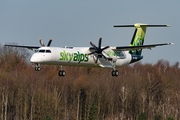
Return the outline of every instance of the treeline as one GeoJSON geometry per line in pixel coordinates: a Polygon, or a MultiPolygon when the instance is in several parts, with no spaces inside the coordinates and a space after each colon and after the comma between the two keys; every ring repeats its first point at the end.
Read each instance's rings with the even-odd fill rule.
{"type": "Polygon", "coordinates": [[[27,60],[30,55],[26,49],[3,47],[2,45],[0,48],[0,119],[3,120],[122,120],[179,120],[180,118],[180,70],[178,62],[171,66],[168,61],[160,60],[155,64],[143,64],[139,63],[129,66],[118,68],[120,75],[117,77],[111,77],[111,69],[92,68],[80,67],[62,67],[66,72],[66,77],[59,77],[58,74],[59,66],[43,66],[40,72],[34,71],[33,67],[27,60]]]}

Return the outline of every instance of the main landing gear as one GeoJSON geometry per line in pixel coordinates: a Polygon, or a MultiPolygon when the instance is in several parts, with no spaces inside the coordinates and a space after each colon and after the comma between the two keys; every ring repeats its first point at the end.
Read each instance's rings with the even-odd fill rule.
{"type": "Polygon", "coordinates": [[[111,73],[113,77],[120,75],[119,74],[118,70],[113,70],[111,73]]]}
{"type": "Polygon", "coordinates": [[[66,73],[65,72],[64,70],[60,70],[58,73],[58,74],[61,78],[62,75],[64,77],[66,73]]]}
{"type": "Polygon", "coordinates": [[[118,70],[116,70],[115,66],[116,68],[115,64],[116,66],[116,60],[112,61],[112,63],[113,71],[111,73],[114,78],[116,75],[116,78],[119,74],[118,70]]]}
{"type": "Polygon", "coordinates": [[[62,65],[61,68],[59,72],[58,73],[59,76],[62,77],[60,76],[64,77],[66,74],[64,70],[62,69],[62,65]]]}

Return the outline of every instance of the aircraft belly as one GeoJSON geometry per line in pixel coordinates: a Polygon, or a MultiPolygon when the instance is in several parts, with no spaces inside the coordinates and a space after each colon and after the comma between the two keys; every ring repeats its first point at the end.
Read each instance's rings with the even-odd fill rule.
{"type": "Polygon", "coordinates": [[[55,62],[52,63],[58,65],[72,66],[88,66],[86,67],[90,66],[95,67],[99,67],[93,63],[95,62],[93,60],[91,63],[91,60],[87,62],[77,61],[62,61],[58,60],[55,62]]]}

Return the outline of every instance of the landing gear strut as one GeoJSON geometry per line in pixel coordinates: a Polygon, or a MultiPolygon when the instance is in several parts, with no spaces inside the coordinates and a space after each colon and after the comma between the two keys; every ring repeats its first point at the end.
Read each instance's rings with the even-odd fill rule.
{"type": "Polygon", "coordinates": [[[116,65],[116,60],[113,60],[112,63],[113,71],[111,73],[114,78],[116,75],[116,78],[119,74],[118,69],[117,71],[115,67],[116,65]]]}
{"type": "Polygon", "coordinates": [[[113,77],[120,75],[119,74],[118,70],[113,70],[111,74],[112,74],[113,77]]]}
{"type": "Polygon", "coordinates": [[[64,70],[62,69],[62,65],[61,68],[59,72],[58,73],[59,76],[62,77],[60,76],[65,76],[66,74],[64,70]]]}
{"type": "Polygon", "coordinates": [[[40,65],[41,64],[37,63],[35,65],[35,71],[40,71],[40,65]]]}

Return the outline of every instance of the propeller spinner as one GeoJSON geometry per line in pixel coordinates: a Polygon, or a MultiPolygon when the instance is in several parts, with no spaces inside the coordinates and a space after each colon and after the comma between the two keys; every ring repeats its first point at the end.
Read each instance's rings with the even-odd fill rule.
{"type": "Polygon", "coordinates": [[[102,37],[101,38],[100,36],[99,41],[98,47],[95,45],[90,41],[90,45],[96,50],[88,54],[89,55],[97,53],[98,55],[97,54],[97,58],[95,62],[96,63],[97,63],[99,58],[102,56],[106,59],[108,59],[102,54],[103,50],[104,50],[110,47],[111,46],[106,46],[102,48],[101,49],[102,37]]]}

